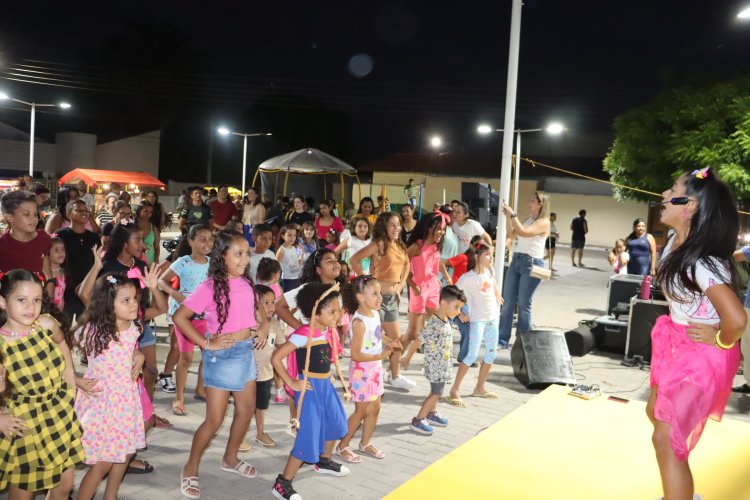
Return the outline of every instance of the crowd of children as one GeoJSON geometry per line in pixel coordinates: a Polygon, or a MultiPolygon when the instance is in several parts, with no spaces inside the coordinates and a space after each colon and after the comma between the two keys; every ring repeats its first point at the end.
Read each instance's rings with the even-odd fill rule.
{"type": "MultiPolygon", "coordinates": [[[[275,246],[272,227],[258,222],[240,232],[233,227],[214,233],[207,226],[192,223],[167,264],[148,263],[143,240],[155,230],[123,218],[112,226],[105,252],[98,244],[84,250],[91,264],[85,276],[71,288],[66,241],[37,232],[33,200],[18,193],[2,198],[3,214],[11,230],[0,238],[11,238],[21,253],[4,260],[14,267],[0,271],[0,464],[0,489],[8,487],[11,497],[46,490],[50,499],[69,498],[76,466],[89,466],[77,492],[78,498],[93,498],[105,478],[104,499],[115,499],[126,472],[152,472],[152,465],[134,459],[136,452],[146,448],[146,433],[151,427],[172,425],[156,416],[152,405],[154,385],[174,394],[172,415],[185,416],[185,387],[196,344],[203,353],[196,396],[206,400],[205,419],[195,432],[179,482],[183,496],[200,499],[200,460],[225,419],[231,398],[234,408],[220,471],[251,479],[259,472],[239,455],[252,449],[247,436],[253,416],[256,421],[254,444],[270,448],[278,445],[265,429],[265,413],[271,401],[290,405],[289,431],[296,437],[286,465],[273,483],[272,494],[278,498],[300,500],[291,483],[305,462],[322,474],[345,477],[351,470],[332,458],[334,454],[349,465],[363,462],[363,456],[383,460],[388,452],[377,447],[375,437],[385,383],[407,391],[416,385],[402,374],[421,344],[423,371],[431,390],[409,424],[411,431],[428,436],[449,422],[437,409],[440,399],[462,409],[461,385],[470,368],[482,360],[472,397],[497,398],[485,385],[497,353],[502,296],[493,276],[493,248],[476,234],[463,254],[448,259],[440,258],[444,237],[451,232],[449,211],[429,213],[413,225],[404,243],[401,216],[391,212],[372,214],[372,200],[362,203],[361,217],[351,220],[351,234],[333,214],[330,202],[321,205],[322,220],[286,223],[275,246]],[[166,313],[173,342],[163,373],[157,370],[151,319],[166,313]],[[72,291],[85,307],[76,317],[73,335],[64,303],[72,291]],[[400,334],[398,306],[408,288],[408,330],[400,334]],[[332,366],[354,408],[349,417],[333,383],[332,366]],[[462,331],[458,370],[453,374],[453,324],[462,331]],[[85,374],[75,374],[72,351],[86,361],[85,374]],[[343,354],[350,357],[346,377],[339,362],[343,354]],[[351,439],[361,432],[354,452],[351,439]],[[446,398],[445,385],[453,381],[446,398]]],[[[717,360],[728,374],[739,360],[734,343],[740,331],[735,302],[717,286],[732,280],[719,261],[702,262],[703,235],[679,227],[677,243],[670,243],[663,275],[669,278],[668,295],[705,292],[703,300],[729,301],[712,312],[726,332],[699,321],[707,308],[681,305],[674,323],[656,325],[659,340],[688,334],[694,342],[713,343],[725,353],[717,360]],[[702,265],[693,279],[674,255],[702,265]]],[[[655,346],[654,394],[650,406],[660,467],[679,471],[664,481],[667,489],[686,491],[687,470],[681,465],[698,438],[678,442],[665,425],[682,425],[681,415],[663,401],[682,396],[678,367],[669,364],[665,339],[655,346]]],[[[694,174],[675,184],[670,192],[694,196],[696,205],[665,209],[664,222],[676,225],[692,221],[700,231],[711,226],[698,202],[717,203],[705,193],[722,187],[705,172],[699,183],[694,174]]],[[[700,433],[706,418],[720,413],[731,379],[700,386],[708,395],[711,414],[691,415],[690,431],[700,433]]],[[[622,244],[614,250],[615,263],[622,262],[622,244]]],[[[710,369],[695,359],[695,369],[710,369]]],[[[71,204],[70,217],[75,220],[75,203],[71,204]]]]}

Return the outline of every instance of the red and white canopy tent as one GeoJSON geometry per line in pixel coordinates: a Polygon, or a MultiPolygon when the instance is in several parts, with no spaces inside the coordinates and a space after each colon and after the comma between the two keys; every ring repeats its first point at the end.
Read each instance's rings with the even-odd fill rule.
{"type": "Polygon", "coordinates": [[[136,185],[140,188],[145,187],[154,187],[162,190],[166,190],[166,185],[162,183],[159,179],[145,172],[138,172],[111,170],[87,169],[79,168],[71,171],[62,176],[58,182],[60,186],[82,180],[92,188],[96,185],[118,183],[124,188],[132,184],[136,185]]]}

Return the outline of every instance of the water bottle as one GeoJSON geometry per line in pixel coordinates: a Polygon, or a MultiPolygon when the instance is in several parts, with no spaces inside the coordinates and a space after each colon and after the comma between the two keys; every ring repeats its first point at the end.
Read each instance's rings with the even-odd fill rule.
{"type": "Polygon", "coordinates": [[[646,275],[643,279],[641,284],[640,295],[640,300],[649,300],[651,297],[651,293],[652,275],[646,275]]]}

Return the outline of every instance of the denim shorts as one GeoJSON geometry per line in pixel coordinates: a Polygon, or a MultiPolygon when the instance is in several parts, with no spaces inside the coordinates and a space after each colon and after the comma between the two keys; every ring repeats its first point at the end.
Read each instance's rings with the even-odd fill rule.
{"type": "Polygon", "coordinates": [[[234,346],[220,350],[203,350],[203,377],[205,386],[227,391],[243,391],[247,382],[255,381],[257,377],[257,370],[253,354],[254,339],[249,339],[244,341],[239,341],[234,346]]]}
{"type": "Polygon", "coordinates": [[[139,347],[142,348],[152,346],[156,344],[156,338],[151,327],[150,323],[146,323],[141,334],[138,339],[139,347]]]}

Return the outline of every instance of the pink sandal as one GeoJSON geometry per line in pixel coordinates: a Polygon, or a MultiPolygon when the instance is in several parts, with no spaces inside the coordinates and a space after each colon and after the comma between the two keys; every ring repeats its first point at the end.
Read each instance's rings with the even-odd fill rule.
{"type": "Polygon", "coordinates": [[[349,446],[342,449],[336,447],[335,454],[337,455],[347,462],[352,463],[361,463],[362,461],[361,457],[352,451],[349,446]]]}
{"type": "Polygon", "coordinates": [[[377,448],[371,443],[364,445],[361,443],[359,443],[359,451],[367,454],[376,459],[381,459],[385,458],[385,453],[377,448]]]}

